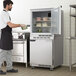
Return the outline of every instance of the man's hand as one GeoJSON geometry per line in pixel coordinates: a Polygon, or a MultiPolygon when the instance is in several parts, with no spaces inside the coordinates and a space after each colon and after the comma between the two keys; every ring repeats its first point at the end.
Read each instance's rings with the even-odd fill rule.
{"type": "Polygon", "coordinates": [[[27,25],[23,24],[20,24],[22,29],[23,30],[27,29],[27,25]]]}

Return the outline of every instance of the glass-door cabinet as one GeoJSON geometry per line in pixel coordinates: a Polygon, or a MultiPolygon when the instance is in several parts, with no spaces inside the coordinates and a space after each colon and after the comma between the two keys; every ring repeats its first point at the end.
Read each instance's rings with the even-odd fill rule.
{"type": "Polygon", "coordinates": [[[47,8],[45,9],[32,9],[31,12],[31,33],[37,33],[35,34],[40,33],[38,34],[44,33],[57,34],[61,34],[61,13],[60,8],[47,8]]]}

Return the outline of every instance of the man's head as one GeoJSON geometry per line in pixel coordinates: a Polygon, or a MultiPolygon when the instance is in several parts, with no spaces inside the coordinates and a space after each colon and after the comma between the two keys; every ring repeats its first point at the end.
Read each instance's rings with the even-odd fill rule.
{"type": "Polygon", "coordinates": [[[3,3],[3,7],[9,11],[11,11],[13,3],[11,0],[4,0],[3,3]]]}

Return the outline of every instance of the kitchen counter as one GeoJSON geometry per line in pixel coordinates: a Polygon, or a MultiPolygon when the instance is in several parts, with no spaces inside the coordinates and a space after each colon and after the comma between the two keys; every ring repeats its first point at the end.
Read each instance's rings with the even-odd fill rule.
{"type": "Polygon", "coordinates": [[[30,37],[30,33],[28,32],[19,32],[21,31],[17,32],[13,31],[15,32],[12,32],[13,38],[13,48],[14,46],[13,51],[13,62],[18,62],[25,63],[27,68],[27,62],[28,64],[30,60],[30,55],[29,57],[30,54],[30,50],[29,52],[30,48],[29,50],[30,46],[29,47],[30,42],[29,41],[30,37]],[[22,37],[24,38],[18,38],[19,36],[18,37],[19,34],[24,36],[22,37]]]}

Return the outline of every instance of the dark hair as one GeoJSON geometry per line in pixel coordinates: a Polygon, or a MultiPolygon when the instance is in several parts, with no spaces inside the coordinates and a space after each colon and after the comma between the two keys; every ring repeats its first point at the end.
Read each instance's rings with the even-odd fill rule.
{"type": "Polygon", "coordinates": [[[6,5],[12,4],[14,3],[10,0],[4,0],[3,3],[3,7],[6,8],[6,5]]]}

